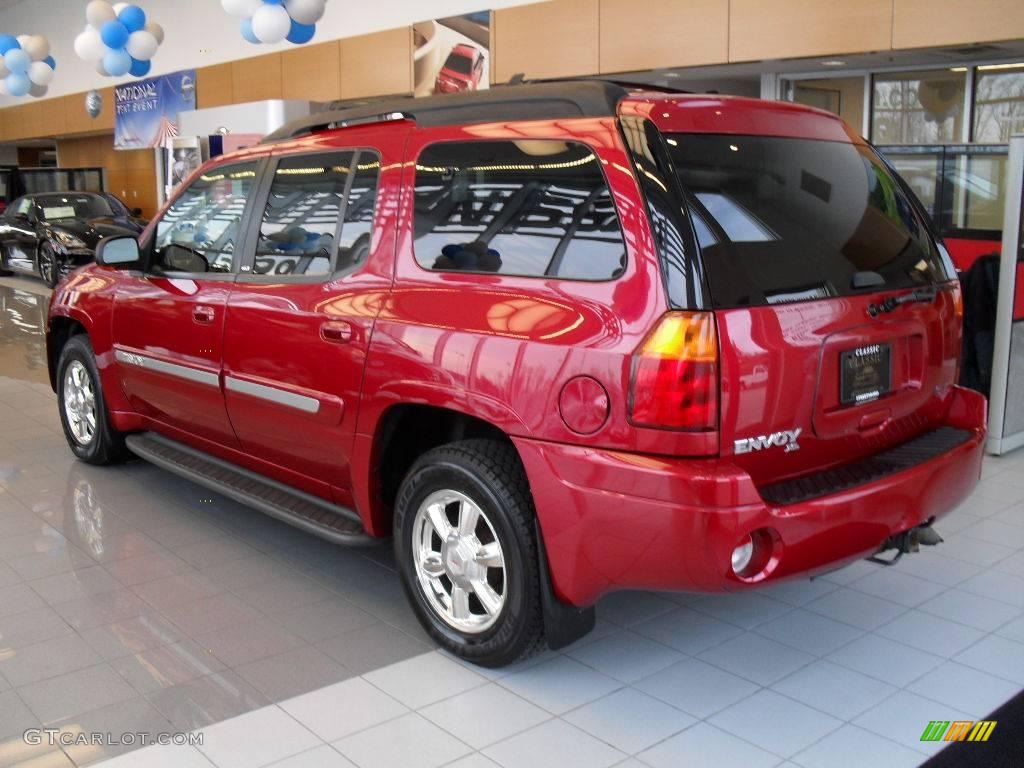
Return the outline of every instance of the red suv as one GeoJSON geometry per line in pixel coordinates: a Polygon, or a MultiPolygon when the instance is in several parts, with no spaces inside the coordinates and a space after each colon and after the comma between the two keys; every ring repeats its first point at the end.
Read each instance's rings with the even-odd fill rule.
{"type": "Polygon", "coordinates": [[[484,63],[484,57],[479,48],[469,44],[456,44],[445,61],[436,78],[434,92],[440,94],[444,94],[465,91],[472,91],[478,88],[483,73],[484,63]]]}
{"type": "Polygon", "coordinates": [[[53,297],[48,332],[49,367],[68,443],[81,460],[106,465],[131,452],[332,541],[358,545],[391,535],[404,587],[427,631],[446,649],[485,665],[507,664],[546,642],[558,648],[589,630],[597,598],[618,589],[737,591],[786,578],[821,573],[887,549],[898,555],[939,540],[930,525],[965,499],[979,478],[987,408],[983,397],[956,386],[963,307],[952,267],[913,194],[878,154],[834,115],[796,105],[717,96],[635,92],[604,82],[521,85],[311,116],[249,149],[206,163],[139,237],[108,238],[98,249],[97,262],[70,275],[53,297]]]}

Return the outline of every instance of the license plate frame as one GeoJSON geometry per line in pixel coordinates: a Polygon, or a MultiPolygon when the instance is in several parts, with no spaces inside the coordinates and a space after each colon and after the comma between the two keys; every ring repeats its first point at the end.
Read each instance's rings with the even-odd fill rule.
{"type": "Polygon", "coordinates": [[[890,343],[875,343],[843,351],[840,356],[840,400],[843,405],[858,405],[876,401],[890,392],[892,388],[892,349],[890,343]]]}

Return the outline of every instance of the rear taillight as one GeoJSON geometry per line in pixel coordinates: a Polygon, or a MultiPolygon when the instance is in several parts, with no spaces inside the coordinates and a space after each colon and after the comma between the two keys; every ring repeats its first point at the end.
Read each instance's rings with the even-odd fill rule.
{"type": "Polygon", "coordinates": [[[662,317],[634,354],[630,398],[631,421],[636,425],[684,430],[703,431],[716,429],[718,420],[718,348],[714,314],[702,312],[670,312],[662,317]]]}

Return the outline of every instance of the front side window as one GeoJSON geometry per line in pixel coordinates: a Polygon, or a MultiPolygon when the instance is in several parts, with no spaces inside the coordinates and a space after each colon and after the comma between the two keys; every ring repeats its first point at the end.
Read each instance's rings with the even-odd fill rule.
{"type": "Polygon", "coordinates": [[[376,182],[379,164],[375,154],[367,151],[338,152],[291,156],[282,159],[277,166],[262,220],[254,270],[255,274],[324,276],[357,263],[366,255],[376,195],[376,182]]]}
{"type": "Polygon", "coordinates": [[[602,281],[618,277],[625,269],[626,253],[618,217],[597,156],[580,143],[534,139],[515,141],[446,142],[427,147],[417,160],[415,198],[415,255],[420,266],[432,270],[602,281]]]}
{"type": "Polygon", "coordinates": [[[234,271],[233,262],[242,234],[240,225],[247,201],[256,182],[256,163],[246,163],[210,169],[197,178],[173,203],[158,223],[153,248],[153,268],[158,271],[201,273],[230,273],[234,271]]]}
{"type": "Polygon", "coordinates": [[[669,141],[673,162],[685,192],[716,308],[782,303],[855,294],[867,287],[874,290],[915,287],[945,281],[949,277],[925,223],[895,177],[867,145],[833,141],[734,135],[678,134],[669,141]]]}

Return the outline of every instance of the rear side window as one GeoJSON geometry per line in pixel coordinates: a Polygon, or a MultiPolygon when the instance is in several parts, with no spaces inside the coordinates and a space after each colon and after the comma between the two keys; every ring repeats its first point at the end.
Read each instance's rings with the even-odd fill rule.
{"type": "Polygon", "coordinates": [[[840,142],[789,138],[679,134],[667,139],[687,199],[715,307],[728,307],[773,304],[826,298],[887,289],[916,287],[950,279],[923,220],[893,175],[869,147],[840,142]]]}
{"type": "Polygon", "coordinates": [[[426,269],[596,281],[612,280],[625,270],[626,254],[619,222],[598,158],[583,144],[543,140],[450,142],[427,146],[417,161],[415,196],[415,252],[418,263],[426,269]]]}

